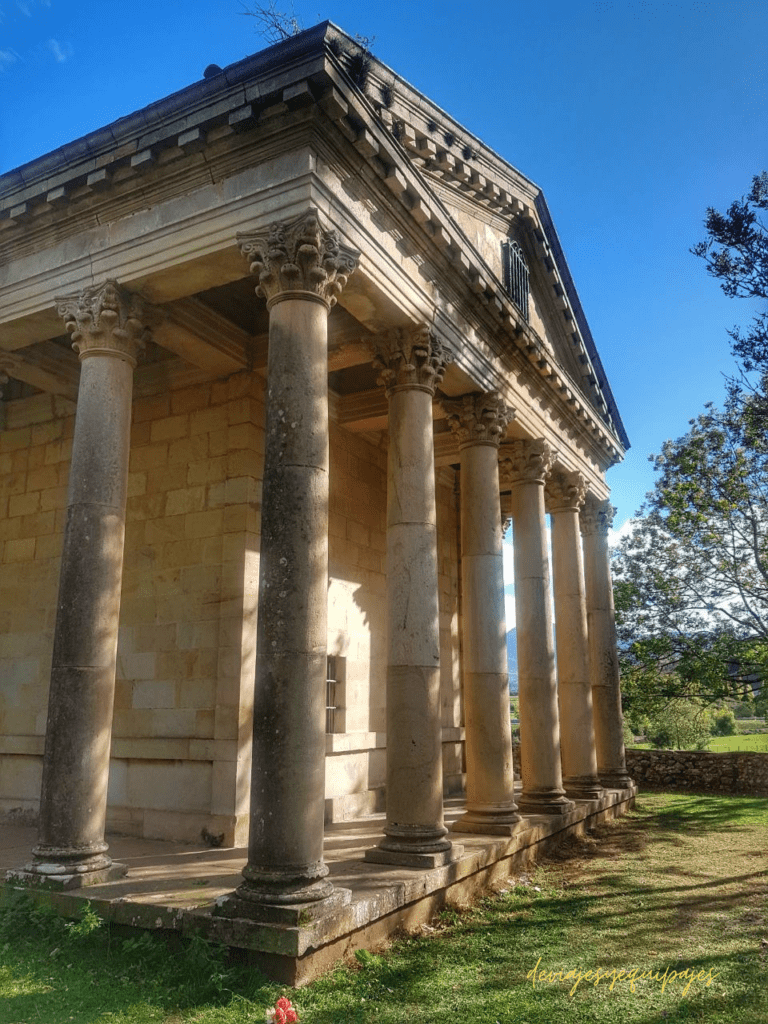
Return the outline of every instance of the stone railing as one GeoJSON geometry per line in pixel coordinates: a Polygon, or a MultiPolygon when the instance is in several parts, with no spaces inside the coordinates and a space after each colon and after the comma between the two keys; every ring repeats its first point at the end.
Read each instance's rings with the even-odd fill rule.
{"type": "Polygon", "coordinates": [[[768,795],[768,754],[749,752],[715,752],[627,749],[626,760],[628,772],[640,787],[663,788],[709,792],[757,795],[768,795]]]}

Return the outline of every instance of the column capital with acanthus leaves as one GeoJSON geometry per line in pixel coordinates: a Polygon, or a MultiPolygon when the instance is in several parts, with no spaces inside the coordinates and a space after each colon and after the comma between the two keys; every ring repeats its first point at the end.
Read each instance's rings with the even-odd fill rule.
{"type": "Polygon", "coordinates": [[[385,387],[388,395],[395,391],[412,389],[426,391],[434,395],[437,385],[442,381],[447,364],[453,359],[450,351],[426,325],[414,328],[396,328],[376,338],[373,365],[380,372],[377,383],[385,387]]]}
{"type": "Polygon", "coordinates": [[[522,440],[518,439],[502,446],[499,468],[501,487],[512,487],[525,483],[536,483],[543,484],[551,470],[554,454],[549,444],[543,439],[522,440]]]}
{"type": "Polygon", "coordinates": [[[616,510],[609,500],[588,499],[581,511],[580,517],[581,531],[583,535],[592,535],[607,536],[612,526],[616,510]]]}
{"type": "Polygon", "coordinates": [[[303,298],[321,302],[329,309],[335,304],[349,276],[357,268],[360,253],[340,242],[336,231],[322,228],[318,211],[311,209],[294,218],[274,223],[263,231],[237,234],[241,253],[249,260],[251,273],[258,275],[257,294],[266,298],[268,308],[276,302],[289,298],[303,298]]]}
{"type": "Polygon", "coordinates": [[[497,447],[505,435],[509,423],[514,416],[514,410],[508,407],[498,392],[466,394],[457,399],[443,400],[442,405],[447,415],[449,424],[458,440],[460,448],[477,444],[489,445],[497,447]]]}
{"type": "Polygon", "coordinates": [[[102,285],[86,288],[77,295],[57,298],[55,302],[58,314],[64,319],[66,329],[71,336],[73,349],[77,352],[81,361],[87,357],[97,355],[105,355],[117,357],[135,366],[140,352],[151,336],[149,322],[151,318],[150,311],[140,296],[134,294],[121,287],[113,280],[108,280],[102,285]]]}
{"type": "Polygon", "coordinates": [[[578,512],[584,502],[586,493],[586,481],[583,475],[577,471],[554,471],[547,480],[545,495],[547,511],[551,513],[567,511],[578,512]]]}

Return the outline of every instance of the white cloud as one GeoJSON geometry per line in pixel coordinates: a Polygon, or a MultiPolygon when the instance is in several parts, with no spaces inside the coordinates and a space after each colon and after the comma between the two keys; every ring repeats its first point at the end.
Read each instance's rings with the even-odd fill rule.
{"type": "Polygon", "coordinates": [[[514,581],[514,547],[512,541],[512,531],[510,530],[503,544],[503,577],[506,585],[512,585],[514,581]]]}
{"type": "Polygon", "coordinates": [[[506,628],[507,632],[515,627],[516,623],[515,601],[513,593],[509,593],[505,591],[504,599],[505,607],[506,628]]]}
{"type": "Polygon", "coordinates": [[[621,541],[632,533],[635,528],[635,520],[631,518],[625,521],[618,529],[610,528],[608,536],[608,543],[610,548],[616,547],[621,541]]]}
{"type": "Polygon", "coordinates": [[[4,70],[21,59],[18,53],[12,50],[0,50],[0,73],[4,70]]]}
{"type": "Polygon", "coordinates": [[[48,47],[52,53],[56,62],[61,63],[65,62],[68,58],[72,56],[73,51],[71,46],[67,43],[62,44],[57,40],[52,38],[48,40],[48,47]]]}

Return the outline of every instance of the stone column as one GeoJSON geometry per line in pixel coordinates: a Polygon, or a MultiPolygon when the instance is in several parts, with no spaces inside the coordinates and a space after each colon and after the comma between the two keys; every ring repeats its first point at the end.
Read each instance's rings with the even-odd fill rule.
{"type": "Polygon", "coordinates": [[[560,744],[563,781],[567,795],[574,799],[596,799],[603,795],[603,789],[598,780],[589,667],[589,650],[585,590],[579,519],[579,510],[584,501],[586,482],[579,472],[555,472],[548,479],[546,494],[552,525],[552,547],[559,711],[561,730],[560,744]]]}
{"type": "Polygon", "coordinates": [[[443,402],[451,427],[459,441],[461,468],[460,472],[463,665],[467,811],[454,826],[454,830],[499,835],[512,835],[520,819],[514,800],[514,791],[504,597],[503,562],[499,491],[498,448],[512,414],[497,393],[465,395],[457,401],[443,402]]]}
{"type": "Polygon", "coordinates": [[[327,374],[327,317],[360,254],[341,245],[335,232],[322,230],[315,210],[276,225],[263,232],[238,236],[241,247],[259,281],[256,293],[266,298],[269,312],[269,346],[255,686],[249,847],[243,882],[222,912],[295,924],[340,902],[345,890],[334,892],[323,857],[325,778],[325,690],[327,630],[329,448],[327,374]]]}
{"type": "Polygon", "coordinates": [[[125,867],[111,862],[104,839],[122,573],[133,379],[137,356],[148,335],[141,300],[111,282],[86,290],[77,297],[57,299],[57,306],[82,363],[70,471],[67,514],[64,533],[43,766],[38,842],[32,863],[25,870],[26,878],[65,888],[100,883],[125,873],[125,867]]]}
{"type": "Polygon", "coordinates": [[[581,513],[581,528],[583,536],[591,677],[598,774],[603,785],[609,788],[624,788],[633,784],[626,770],[618,661],[608,538],[608,534],[615,511],[609,502],[589,498],[581,513]]]}
{"type": "Polygon", "coordinates": [[[449,358],[438,339],[422,328],[411,331],[397,330],[381,339],[373,364],[382,371],[378,382],[385,386],[389,404],[389,439],[387,499],[387,596],[388,620],[387,713],[387,819],[384,838],[376,848],[366,851],[366,860],[417,867],[445,864],[454,856],[443,822],[443,790],[439,650],[438,581],[432,400],[449,358]]]}
{"type": "Polygon", "coordinates": [[[552,462],[552,453],[548,444],[541,439],[515,441],[503,447],[500,474],[502,487],[511,487],[511,505],[514,533],[515,596],[520,709],[522,796],[519,802],[520,810],[530,813],[563,814],[573,809],[573,803],[565,797],[560,763],[560,739],[544,507],[544,483],[552,462]]]}

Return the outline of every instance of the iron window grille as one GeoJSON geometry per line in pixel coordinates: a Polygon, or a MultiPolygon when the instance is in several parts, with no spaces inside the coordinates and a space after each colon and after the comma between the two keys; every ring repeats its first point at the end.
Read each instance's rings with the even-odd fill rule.
{"type": "Polygon", "coordinates": [[[529,315],[529,271],[523,252],[516,241],[504,241],[502,244],[503,286],[527,322],[529,315]]]}
{"type": "Polygon", "coordinates": [[[336,656],[327,656],[327,662],[326,685],[326,733],[334,733],[336,730],[336,721],[337,701],[336,692],[338,679],[337,676],[337,661],[336,656]]]}

